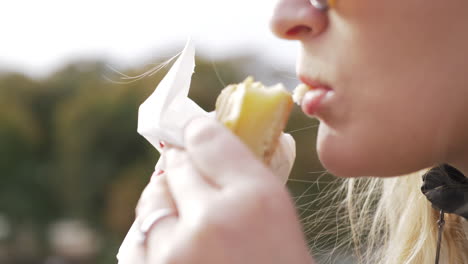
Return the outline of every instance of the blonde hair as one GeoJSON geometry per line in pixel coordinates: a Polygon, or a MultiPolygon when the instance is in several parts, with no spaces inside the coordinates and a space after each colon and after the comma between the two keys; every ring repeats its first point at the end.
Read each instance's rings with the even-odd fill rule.
{"type": "MultiPolygon", "coordinates": [[[[354,263],[377,264],[419,264],[434,263],[437,244],[439,212],[434,209],[420,190],[422,183],[422,175],[428,170],[422,170],[408,175],[391,178],[360,178],[338,179],[327,186],[308,208],[317,208],[304,220],[305,234],[313,236],[310,240],[311,253],[324,263],[333,263],[340,258],[340,253],[352,250],[354,263]],[[323,206],[331,200],[333,201],[331,206],[323,206]]],[[[468,234],[464,234],[463,225],[464,219],[455,215],[446,214],[442,243],[440,264],[468,264],[468,234]]]]}
{"type": "MultiPolygon", "coordinates": [[[[435,259],[437,242],[439,212],[434,210],[420,190],[422,183],[422,175],[428,170],[423,170],[409,175],[392,178],[376,178],[346,179],[344,183],[347,193],[345,200],[354,251],[359,263],[398,264],[410,264],[433,263],[435,259]]],[[[440,264],[468,264],[468,241],[463,229],[461,217],[454,215],[447,215],[443,235],[440,264]]]]}

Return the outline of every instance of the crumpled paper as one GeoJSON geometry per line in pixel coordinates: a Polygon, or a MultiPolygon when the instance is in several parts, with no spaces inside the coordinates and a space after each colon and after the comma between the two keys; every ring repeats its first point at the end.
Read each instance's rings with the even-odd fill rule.
{"type": "Polygon", "coordinates": [[[188,97],[192,75],[195,67],[195,48],[193,42],[189,40],[180,56],[170,70],[157,87],[153,93],[139,108],[138,127],[138,133],[144,137],[155,147],[159,150],[159,142],[163,141],[179,147],[183,147],[183,128],[187,122],[197,116],[205,116],[209,114],[206,112],[188,97]]]}
{"type": "MultiPolygon", "coordinates": [[[[215,116],[213,112],[209,113],[204,110],[188,97],[192,75],[195,68],[195,50],[194,43],[190,40],[188,40],[184,49],[179,57],[155,90],[139,108],[138,127],[137,131],[144,137],[161,153],[160,142],[162,141],[175,146],[184,148],[183,135],[183,130],[186,124],[195,117],[202,116],[215,116]]],[[[283,133],[280,138],[278,146],[273,156],[269,166],[274,173],[284,182],[286,182],[292,168],[295,158],[296,153],[295,142],[291,135],[283,133]]],[[[141,258],[142,254],[134,253],[142,250],[137,243],[138,233],[136,222],[134,222],[123,242],[117,255],[117,259],[126,263],[143,264],[144,262],[141,258]],[[130,257],[131,261],[127,262],[130,257]]],[[[156,165],[156,170],[164,164],[163,155],[156,165]]]]}

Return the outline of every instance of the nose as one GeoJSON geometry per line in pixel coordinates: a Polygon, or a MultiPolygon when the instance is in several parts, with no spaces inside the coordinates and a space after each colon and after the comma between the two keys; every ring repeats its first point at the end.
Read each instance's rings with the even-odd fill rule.
{"type": "Polygon", "coordinates": [[[279,0],[275,8],[270,24],[271,29],[274,34],[280,38],[292,40],[304,40],[318,36],[326,29],[328,22],[327,13],[319,10],[313,7],[309,0],[279,0]]]}

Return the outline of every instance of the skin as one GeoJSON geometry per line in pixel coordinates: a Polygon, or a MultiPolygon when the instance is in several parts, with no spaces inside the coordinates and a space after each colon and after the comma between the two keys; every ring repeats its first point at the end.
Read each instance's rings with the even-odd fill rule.
{"type": "MultiPolygon", "coordinates": [[[[404,1],[338,0],[336,6],[327,12],[320,12],[314,9],[307,0],[279,0],[271,23],[272,31],[281,38],[299,41],[303,49],[298,59],[297,73],[330,85],[335,96],[316,114],[320,121],[317,149],[322,163],[330,172],[342,177],[373,176],[383,177],[406,174],[443,162],[449,163],[468,175],[468,86],[468,33],[468,0],[410,0],[404,1]]],[[[163,152],[165,173],[154,176],[143,193],[137,208],[137,225],[151,212],[163,208],[170,208],[176,213],[159,221],[152,227],[144,246],[133,243],[121,250],[119,263],[208,264],[238,264],[313,263],[306,246],[291,198],[280,180],[250,153],[242,143],[225,128],[210,119],[195,119],[185,129],[186,150],[167,148],[163,152]]]]}
{"type": "Polygon", "coordinates": [[[402,175],[444,162],[449,163],[468,174],[468,106],[467,102],[468,94],[468,35],[466,31],[468,24],[468,2],[463,0],[433,1],[408,0],[403,1],[339,0],[336,6],[327,13],[318,12],[305,0],[283,0],[278,3],[271,25],[273,32],[280,37],[299,41],[302,47],[297,66],[298,74],[321,80],[332,87],[335,92],[335,99],[317,115],[321,122],[317,143],[320,160],[329,171],[338,176],[350,177],[365,176],[391,176],[402,175]]]}
{"type": "Polygon", "coordinates": [[[165,160],[165,173],[161,174],[156,173],[142,194],[137,209],[137,226],[151,212],[161,209],[171,208],[177,215],[164,218],[155,224],[149,234],[146,247],[130,242],[119,254],[119,264],[151,263],[164,264],[196,264],[200,263],[213,264],[257,264],[261,263],[276,264],[292,263],[299,264],[309,264],[314,263],[308,252],[295,209],[282,180],[256,159],[243,143],[226,128],[213,120],[204,118],[194,120],[187,126],[185,135],[186,149],[166,148],[163,153],[165,160]],[[218,147],[228,145],[230,151],[226,152],[218,147]]]}

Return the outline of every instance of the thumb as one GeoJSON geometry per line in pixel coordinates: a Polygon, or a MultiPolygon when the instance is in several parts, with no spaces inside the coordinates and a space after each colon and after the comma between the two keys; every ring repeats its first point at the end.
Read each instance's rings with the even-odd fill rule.
{"type": "Polygon", "coordinates": [[[296,146],[294,138],[290,134],[282,133],[279,139],[278,145],[275,151],[269,164],[270,169],[278,176],[283,183],[286,183],[288,179],[295,161],[296,155],[296,146]]]}
{"type": "Polygon", "coordinates": [[[185,129],[185,140],[186,150],[197,169],[208,178],[223,187],[230,186],[234,184],[241,184],[252,183],[252,181],[259,181],[264,182],[275,178],[270,171],[250,150],[241,140],[228,129],[215,120],[208,118],[198,118],[191,121],[185,129]]]}

